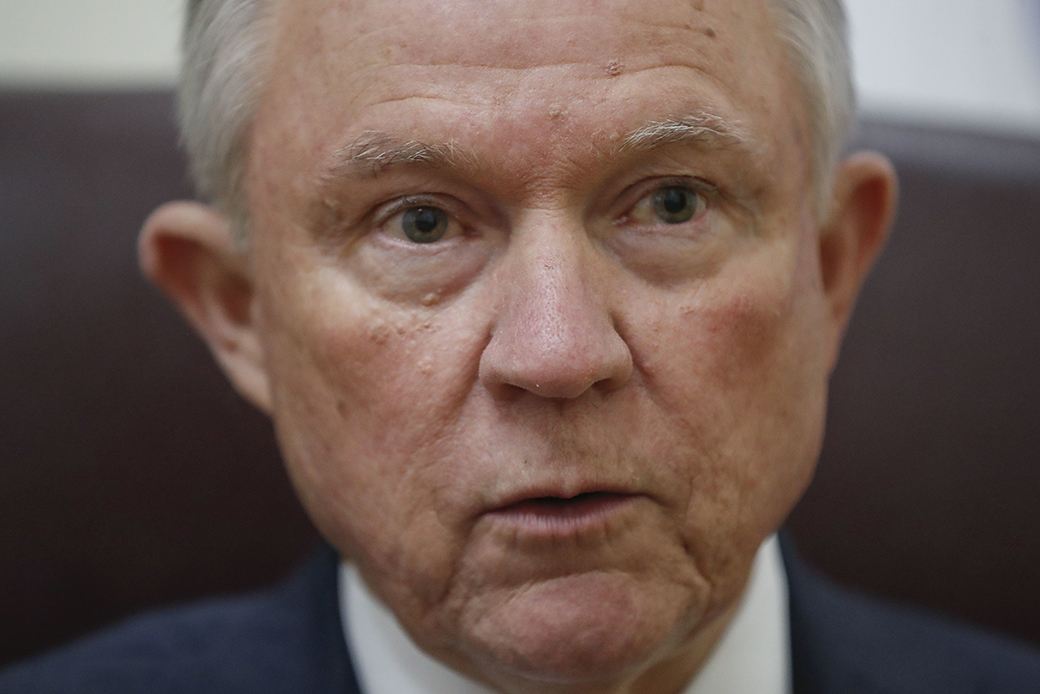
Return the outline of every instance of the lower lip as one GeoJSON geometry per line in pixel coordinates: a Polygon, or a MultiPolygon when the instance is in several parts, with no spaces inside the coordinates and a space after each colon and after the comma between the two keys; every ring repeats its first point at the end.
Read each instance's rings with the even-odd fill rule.
{"type": "Polygon", "coordinates": [[[608,493],[587,493],[568,499],[546,497],[526,500],[494,511],[488,514],[499,523],[503,523],[524,534],[557,538],[580,535],[598,529],[604,529],[636,496],[608,493]]]}

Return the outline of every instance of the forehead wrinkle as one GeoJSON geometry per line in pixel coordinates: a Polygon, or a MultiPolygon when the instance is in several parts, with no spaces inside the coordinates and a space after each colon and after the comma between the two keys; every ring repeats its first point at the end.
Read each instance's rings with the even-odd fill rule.
{"type": "Polygon", "coordinates": [[[510,8],[508,15],[490,24],[484,15],[494,11],[482,12],[476,16],[461,3],[442,3],[427,15],[422,27],[421,41],[416,41],[413,34],[416,24],[405,16],[388,16],[384,13],[375,20],[368,17],[348,39],[333,42],[337,53],[341,53],[358,43],[366,45],[366,50],[391,64],[395,63],[463,66],[482,68],[494,67],[521,70],[531,67],[532,56],[544,57],[544,65],[564,66],[582,64],[597,64],[617,58],[609,47],[634,33],[655,34],[636,38],[637,44],[647,48],[667,43],[686,44],[690,40],[667,41],[659,36],[663,32],[670,34],[701,34],[696,27],[705,11],[695,4],[676,16],[649,19],[629,8],[616,8],[610,12],[588,8],[579,12],[560,10],[546,17],[543,9],[524,9],[523,4],[510,8]],[[590,20],[608,21],[604,28],[612,33],[611,40],[604,40],[592,54],[580,49],[576,58],[574,36],[588,32],[590,20]],[[482,39],[470,50],[462,50],[458,37],[472,31],[475,25],[482,31],[482,39]],[[546,46],[556,46],[555,56],[549,57],[545,52],[546,46]],[[548,33],[559,39],[542,43],[548,33]],[[486,56],[497,47],[499,54],[492,58],[486,56]],[[538,50],[532,54],[529,49],[538,45],[538,50]]]}

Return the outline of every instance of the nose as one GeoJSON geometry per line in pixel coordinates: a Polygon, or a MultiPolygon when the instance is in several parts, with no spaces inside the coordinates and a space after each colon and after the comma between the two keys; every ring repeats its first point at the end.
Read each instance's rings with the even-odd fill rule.
{"type": "Polygon", "coordinates": [[[510,397],[527,392],[546,398],[575,399],[591,389],[607,391],[618,388],[630,378],[634,366],[628,345],[617,331],[610,309],[609,272],[596,271],[597,251],[584,239],[558,239],[550,232],[540,239],[510,249],[498,278],[499,302],[491,336],[480,358],[479,376],[484,386],[498,397],[510,397]]]}

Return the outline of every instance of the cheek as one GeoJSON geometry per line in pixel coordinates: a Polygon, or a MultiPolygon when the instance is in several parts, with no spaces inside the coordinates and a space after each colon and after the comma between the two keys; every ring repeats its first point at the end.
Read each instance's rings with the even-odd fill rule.
{"type": "Polygon", "coordinates": [[[466,352],[479,342],[445,310],[434,321],[427,311],[395,308],[357,290],[335,272],[319,273],[312,281],[281,288],[261,299],[278,437],[290,475],[305,506],[324,535],[345,555],[357,560],[367,575],[379,574],[381,590],[395,590],[395,582],[436,591],[456,549],[458,514],[448,483],[455,477],[444,472],[450,461],[431,454],[451,438],[460,407],[474,383],[479,355],[466,352]]]}
{"type": "Polygon", "coordinates": [[[687,300],[666,302],[652,328],[642,331],[656,338],[637,351],[651,356],[640,359],[641,370],[668,419],[668,429],[684,439],[681,445],[662,439],[661,459],[671,461],[677,478],[684,478],[688,486],[685,512],[687,540],[698,556],[709,558],[708,573],[728,574],[742,570],[740,558],[750,558],[761,540],[780,525],[808,483],[819,451],[825,406],[826,362],[822,337],[823,304],[813,268],[812,246],[793,241],[781,251],[765,249],[728,266],[687,300]],[[674,451],[670,458],[662,453],[668,446],[674,451]]]}

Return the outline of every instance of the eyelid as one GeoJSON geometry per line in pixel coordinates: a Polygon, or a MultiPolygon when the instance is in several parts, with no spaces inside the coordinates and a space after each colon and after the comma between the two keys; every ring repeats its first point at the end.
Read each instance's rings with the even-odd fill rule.
{"type": "Polygon", "coordinates": [[[432,194],[409,194],[389,201],[378,207],[371,215],[370,230],[378,235],[399,241],[405,241],[410,246],[425,247],[429,252],[452,239],[471,235],[473,227],[466,218],[470,216],[463,203],[440,195],[432,194]],[[399,218],[408,210],[417,207],[436,208],[444,212],[449,226],[444,235],[435,242],[419,244],[413,240],[407,239],[402,230],[395,229],[390,223],[399,218]]]}
{"type": "Polygon", "coordinates": [[[615,224],[622,224],[628,219],[634,207],[651,195],[665,188],[680,187],[687,187],[703,198],[704,202],[709,208],[724,197],[720,188],[703,179],[695,177],[672,176],[652,179],[638,183],[625,191],[622,195],[621,213],[615,216],[615,224]]]}
{"type": "Polygon", "coordinates": [[[392,200],[377,207],[373,215],[373,225],[378,227],[383,225],[390,219],[410,208],[417,207],[435,207],[441,209],[451,218],[460,223],[459,217],[461,216],[457,211],[458,206],[440,196],[427,194],[410,194],[392,200]]]}
{"type": "Polygon", "coordinates": [[[639,199],[664,188],[677,187],[687,187],[705,198],[706,200],[711,201],[721,197],[721,191],[719,187],[703,179],[695,177],[671,177],[653,181],[650,186],[644,190],[644,195],[639,199]]]}

